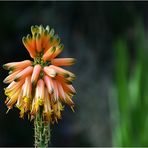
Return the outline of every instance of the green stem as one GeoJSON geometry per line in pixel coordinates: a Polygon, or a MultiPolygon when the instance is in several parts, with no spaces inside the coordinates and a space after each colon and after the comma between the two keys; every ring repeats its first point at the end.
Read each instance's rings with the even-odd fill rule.
{"type": "Polygon", "coordinates": [[[43,120],[42,114],[41,111],[36,115],[34,122],[35,142],[35,147],[38,148],[42,147],[47,148],[50,141],[50,125],[49,123],[45,123],[43,120]]]}

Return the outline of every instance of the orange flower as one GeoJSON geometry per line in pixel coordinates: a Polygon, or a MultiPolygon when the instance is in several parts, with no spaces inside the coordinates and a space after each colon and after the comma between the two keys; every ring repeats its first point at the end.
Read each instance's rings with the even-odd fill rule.
{"type": "Polygon", "coordinates": [[[63,50],[64,46],[60,42],[60,38],[54,34],[54,30],[48,26],[44,29],[42,25],[38,26],[31,26],[31,31],[32,35],[28,35],[22,39],[23,43],[30,55],[35,61],[25,60],[20,62],[16,62],[8,63],[2,66],[7,70],[10,70],[9,76],[6,77],[3,82],[6,83],[10,83],[8,87],[4,89],[7,97],[5,102],[9,110],[15,105],[20,111],[20,117],[23,118],[25,113],[27,113],[31,119],[35,117],[40,110],[42,110],[42,116],[44,120],[48,122],[52,122],[56,121],[61,118],[61,112],[63,109],[62,103],[67,103],[73,110],[74,104],[72,97],[76,92],[72,85],[72,83],[75,78],[74,74],[58,66],[71,66],[77,61],[73,58],[56,58],[63,50]]]}

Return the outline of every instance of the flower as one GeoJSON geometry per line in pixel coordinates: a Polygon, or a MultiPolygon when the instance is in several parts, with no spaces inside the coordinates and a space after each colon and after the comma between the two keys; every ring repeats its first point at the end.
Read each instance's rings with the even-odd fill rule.
{"type": "Polygon", "coordinates": [[[74,103],[71,99],[76,92],[72,84],[73,80],[75,79],[75,75],[71,72],[60,67],[61,66],[71,66],[77,61],[73,58],[56,58],[63,50],[64,46],[60,42],[60,38],[55,34],[53,29],[48,26],[45,29],[42,25],[38,26],[31,26],[31,31],[32,35],[28,34],[27,36],[22,38],[23,43],[30,55],[35,61],[26,60],[19,62],[14,62],[8,63],[3,65],[4,69],[9,70],[9,76],[6,77],[3,82],[6,83],[11,83],[5,89],[5,93],[7,97],[5,102],[9,110],[13,108],[13,106],[17,107],[20,111],[20,117],[23,118],[25,113],[28,114],[30,119],[32,119],[37,115],[39,111],[42,111],[42,116],[44,121],[51,122],[58,121],[56,120],[61,119],[61,112],[63,109],[63,103],[69,104],[73,111],[74,103]]]}

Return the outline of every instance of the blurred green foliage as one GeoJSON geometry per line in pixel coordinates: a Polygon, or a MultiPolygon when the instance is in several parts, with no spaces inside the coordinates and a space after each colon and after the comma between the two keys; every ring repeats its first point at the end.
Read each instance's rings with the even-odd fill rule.
{"type": "Polygon", "coordinates": [[[134,30],[134,41],[133,41],[135,49],[135,56],[134,63],[131,59],[130,52],[126,36],[121,37],[117,38],[114,45],[115,69],[115,77],[117,96],[117,102],[118,108],[117,106],[119,118],[117,121],[113,136],[113,145],[116,146],[129,146],[133,147],[138,146],[148,146],[148,138],[147,140],[148,134],[148,73],[147,62],[148,64],[147,53],[146,38],[144,25],[143,25],[141,20],[137,20],[134,30]]]}

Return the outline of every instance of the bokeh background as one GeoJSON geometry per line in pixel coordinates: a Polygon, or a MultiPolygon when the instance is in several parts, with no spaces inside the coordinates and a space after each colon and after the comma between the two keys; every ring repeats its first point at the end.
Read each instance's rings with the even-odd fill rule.
{"type": "Polygon", "coordinates": [[[19,61],[29,59],[29,55],[22,44],[22,37],[30,33],[30,29],[31,25],[38,25],[42,24],[44,26],[48,25],[54,28],[59,35],[65,47],[61,57],[73,57],[77,59],[77,64],[72,67],[68,68],[77,75],[74,85],[78,94],[74,97],[75,107],[75,114],[66,106],[63,114],[62,119],[59,123],[52,126],[51,135],[51,146],[129,146],[133,147],[138,146],[148,146],[148,57],[148,2],[103,2],[99,1],[93,2],[73,2],[41,1],[31,2],[0,2],[0,65],[1,63],[0,89],[0,146],[34,146],[33,127],[33,122],[28,121],[26,116],[24,120],[19,118],[19,111],[15,108],[6,114],[7,109],[4,103],[6,97],[3,92],[3,88],[7,86],[1,82],[7,75],[7,71],[3,70],[2,64],[12,61],[19,61]]]}

